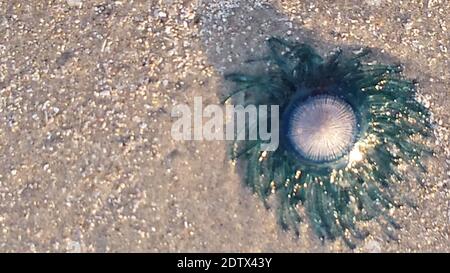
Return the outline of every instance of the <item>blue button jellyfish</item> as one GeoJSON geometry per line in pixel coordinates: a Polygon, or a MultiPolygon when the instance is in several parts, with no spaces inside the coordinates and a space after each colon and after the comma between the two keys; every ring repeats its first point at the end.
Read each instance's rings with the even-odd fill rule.
{"type": "Polygon", "coordinates": [[[358,226],[357,222],[375,219],[385,226],[386,234],[395,239],[395,229],[401,228],[389,213],[390,209],[404,205],[396,195],[392,185],[400,183],[404,178],[400,166],[410,166],[419,179],[426,170],[421,157],[432,154],[425,141],[433,132],[429,111],[416,100],[415,83],[401,78],[400,67],[366,62],[368,50],[347,54],[338,49],[327,58],[323,58],[308,45],[277,38],[267,40],[269,55],[252,64],[267,63],[269,68],[258,74],[234,73],[226,75],[226,79],[235,82],[237,89],[229,94],[224,100],[233,103],[233,95],[244,93],[243,104],[268,105],[280,105],[280,147],[274,151],[264,151],[261,147],[263,140],[237,141],[233,144],[233,157],[244,169],[243,180],[265,203],[270,194],[278,194],[278,221],[283,229],[290,228],[299,234],[298,227],[303,218],[297,208],[303,205],[305,214],[313,229],[322,239],[342,238],[350,248],[354,248],[359,240],[363,240],[370,232],[358,226]]]}

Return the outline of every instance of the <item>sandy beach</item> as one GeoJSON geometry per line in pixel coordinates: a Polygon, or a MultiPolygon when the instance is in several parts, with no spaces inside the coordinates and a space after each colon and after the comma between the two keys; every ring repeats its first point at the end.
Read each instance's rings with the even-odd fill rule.
{"type": "Polygon", "coordinates": [[[450,2],[446,0],[406,1],[376,0],[317,1],[289,0],[139,0],[130,1],[88,0],[26,1],[8,0],[0,3],[0,252],[450,252],[450,64],[450,2]],[[266,38],[280,36],[308,43],[324,55],[337,47],[347,50],[371,47],[375,57],[389,63],[403,64],[405,77],[417,80],[419,94],[432,113],[436,128],[435,153],[422,186],[412,181],[399,190],[417,204],[417,208],[404,207],[391,212],[401,225],[398,242],[388,239],[374,220],[364,224],[372,234],[352,251],[341,240],[321,242],[306,223],[301,224],[299,237],[279,229],[274,210],[266,210],[260,199],[242,185],[241,177],[227,155],[227,143],[223,141],[176,141],[171,138],[172,107],[177,104],[193,105],[195,96],[201,96],[205,104],[219,104],[221,96],[231,87],[223,78],[224,73],[242,69],[244,59],[264,53],[266,38]]]}

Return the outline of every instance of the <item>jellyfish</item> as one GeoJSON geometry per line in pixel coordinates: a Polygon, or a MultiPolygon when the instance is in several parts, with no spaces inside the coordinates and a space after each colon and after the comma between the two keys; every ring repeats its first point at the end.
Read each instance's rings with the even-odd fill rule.
{"type": "MultiPolygon", "coordinates": [[[[354,248],[371,233],[358,223],[375,219],[382,225],[391,238],[395,238],[395,230],[401,227],[390,213],[391,209],[404,205],[401,198],[397,198],[396,187],[405,181],[403,165],[419,180],[427,170],[422,158],[434,154],[425,141],[434,133],[429,110],[418,101],[415,82],[402,77],[401,66],[381,64],[369,58],[370,49],[363,49],[353,52],[344,52],[340,49],[334,50],[325,59],[310,45],[275,37],[267,40],[268,52],[266,56],[247,61],[252,65],[265,64],[266,69],[256,69],[254,73],[234,72],[225,75],[225,79],[234,83],[236,89],[231,91],[222,100],[230,104],[278,105],[280,110],[280,145],[274,152],[262,149],[263,139],[236,141],[231,144],[231,158],[242,166],[244,184],[260,197],[268,208],[268,196],[275,194],[277,202],[277,220],[283,230],[292,229],[298,236],[301,223],[308,220],[313,230],[323,241],[341,238],[350,248],[354,248]],[[233,99],[241,93],[241,100],[233,99]],[[303,207],[304,213],[299,213],[299,207],[303,207]]],[[[271,119],[270,113],[263,118],[271,119]]]]}

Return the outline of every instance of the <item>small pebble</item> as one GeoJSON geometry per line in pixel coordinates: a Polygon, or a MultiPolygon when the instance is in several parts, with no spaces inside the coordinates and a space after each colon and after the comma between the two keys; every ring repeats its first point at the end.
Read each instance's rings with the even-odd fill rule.
{"type": "Polygon", "coordinates": [[[83,4],[82,0],[66,0],[67,4],[71,7],[76,7],[81,8],[83,4]]]}

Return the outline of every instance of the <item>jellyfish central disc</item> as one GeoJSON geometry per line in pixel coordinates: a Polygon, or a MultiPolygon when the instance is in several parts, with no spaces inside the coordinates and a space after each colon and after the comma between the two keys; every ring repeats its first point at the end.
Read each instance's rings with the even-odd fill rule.
{"type": "Polygon", "coordinates": [[[305,158],[313,161],[320,162],[326,161],[327,162],[337,159],[349,152],[354,144],[357,131],[357,120],[354,112],[351,106],[347,103],[339,98],[327,95],[323,95],[310,98],[292,110],[288,123],[288,136],[295,149],[305,158]]]}

